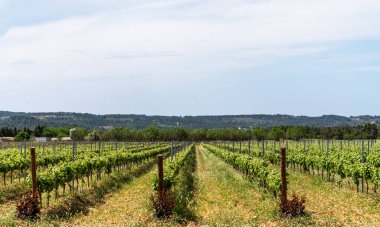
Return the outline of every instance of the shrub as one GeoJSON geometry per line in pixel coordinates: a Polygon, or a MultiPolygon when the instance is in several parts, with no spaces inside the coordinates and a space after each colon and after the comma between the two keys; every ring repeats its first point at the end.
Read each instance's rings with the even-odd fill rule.
{"type": "Polygon", "coordinates": [[[166,191],[165,189],[161,199],[158,195],[152,195],[151,199],[153,204],[153,206],[155,213],[158,218],[165,218],[171,216],[173,212],[175,205],[175,195],[172,190],[168,189],[166,191]]]}
{"type": "Polygon", "coordinates": [[[17,208],[18,218],[23,219],[37,219],[40,212],[40,208],[38,198],[33,196],[32,192],[28,192],[24,194],[23,194],[19,200],[17,202],[17,208]]]}
{"type": "Polygon", "coordinates": [[[291,216],[291,217],[303,215],[305,214],[305,203],[306,199],[303,195],[300,199],[296,194],[293,194],[291,200],[287,200],[287,202],[284,207],[280,203],[281,211],[281,216],[291,216]]]}

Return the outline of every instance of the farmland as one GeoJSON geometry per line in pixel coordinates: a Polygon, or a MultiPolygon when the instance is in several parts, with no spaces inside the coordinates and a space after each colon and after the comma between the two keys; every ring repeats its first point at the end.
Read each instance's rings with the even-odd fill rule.
{"type": "Polygon", "coordinates": [[[269,141],[219,141],[198,143],[184,142],[92,142],[70,143],[4,143],[0,152],[0,173],[2,177],[0,193],[0,224],[6,226],[28,225],[45,226],[59,225],[63,226],[80,225],[187,225],[267,225],[271,226],[306,225],[375,225],[380,222],[380,201],[378,191],[380,176],[380,144],[374,140],[319,140],[287,141],[283,142],[269,141]],[[25,192],[31,189],[30,147],[36,147],[37,186],[41,211],[38,219],[33,220],[17,218],[16,204],[25,192]],[[291,218],[279,215],[280,194],[282,185],[280,170],[280,147],[286,148],[287,184],[289,198],[294,194],[305,197],[305,214],[291,218]],[[155,199],[159,191],[156,158],[159,154],[163,159],[164,190],[171,193],[173,200],[173,209],[169,216],[157,218],[155,199]]]}
{"type": "Polygon", "coordinates": [[[0,0],[0,83],[1,87],[0,128],[0,227],[101,226],[361,226],[380,226],[380,91],[380,0],[238,0],[185,0],[133,1],[129,0],[21,1],[0,0]]]}

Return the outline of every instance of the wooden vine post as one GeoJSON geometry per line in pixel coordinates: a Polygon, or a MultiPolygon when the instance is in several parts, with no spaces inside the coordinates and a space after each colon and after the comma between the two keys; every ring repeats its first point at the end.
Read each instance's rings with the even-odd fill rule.
{"type": "Polygon", "coordinates": [[[170,162],[174,161],[173,160],[173,151],[174,153],[173,141],[171,141],[171,145],[170,154],[170,162]]]}
{"type": "Polygon", "coordinates": [[[251,141],[249,139],[248,141],[248,155],[250,155],[251,145],[251,141]]]}
{"type": "Polygon", "coordinates": [[[163,172],[163,160],[164,156],[163,155],[159,155],[157,156],[158,172],[158,201],[162,201],[164,192],[163,185],[163,177],[164,179],[163,172]]]}
{"type": "MultiPolygon", "coordinates": [[[[75,162],[76,148],[76,132],[77,132],[76,128],[72,128],[69,132],[70,133],[70,137],[72,141],[72,160],[73,164],[75,162]]],[[[74,194],[75,192],[75,188],[74,190],[75,184],[75,176],[72,181],[72,184],[71,189],[74,194]]],[[[78,180],[77,182],[77,188],[78,186],[78,180]]]]}
{"type": "Polygon", "coordinates": [[[303,147],[304,151],[304,155],[306,155],[306,140],[303,140],[303,144],[304,146],[303,147]]]}
{"type": "Polygon", "coordinates": [[[33,148],[30,148],[31,162],[31,166],[32,184],[32,188],[33,196],[34,198],[38,198],[37,182],[36,169],[36,156],[35,147],[31,147],[33,148]]]}
{"type": "MultiPolygon", "coordinates": [[[[26,162],[27,158],[27,154],[26,156],[27,152],[27,144],[25,140],[24,143],[24,159],[26,162]]],[[[24,169],[23,172],[24,179],[24,183],[26,183],[27,177],[26,169],[24,169]]]]}
{"type": "MultiPolygon", "coordinates": [[[[361,159],[361,163],[364,164],[365,160],[364,149],[365,151],[364,146],[364,140],[362,140],[362,144],[361,159]]],[[[362,176],[361,183],[362,187],[361,191],[362,190],[363,193],[364,191],[364,176],[362,176]]]]}
{"type": "Polygon", "coordinates": [[[287,188],[286,169],[286,148],[282,147],[281,148],[281,208],[283,211],[286,210],[287,204],[287,188]]]}

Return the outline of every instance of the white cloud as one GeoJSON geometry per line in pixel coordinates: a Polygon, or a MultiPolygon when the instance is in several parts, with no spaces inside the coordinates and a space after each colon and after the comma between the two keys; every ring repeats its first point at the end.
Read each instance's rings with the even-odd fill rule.
{"type": "MultiPolygon", "coordinates": [[[[267,64],[286,57],[307,55],[328,51],[327,46],[331,42],[378,38],[380,34],[380,2],[372,0],[310,0],[224,1],[184,1],[132,2],[120,8],[84,16],[73,17],[50,23],[25,27],[12,27],[0,40],[0,79],[6,77],[27,78],[36,77],[54,80],[59,79],[90,78],[106,76],[123,77],[129,79],[129,88],[134,89],[137,85],[149,84],[153,86],[174,83],[178,81],[202,78],[230,70],[267,64]],[[33,62],[33,64],[14,64],[21,62],[33,62]]],[[[99,8],[105,1],[93,1],[93,8],[99,8]]],[[[67,5],[86,4],[83,2],[70,1],[67,5]]],[[[117,6],[121,1],[113,1],[111,5],[117,6]]]]}

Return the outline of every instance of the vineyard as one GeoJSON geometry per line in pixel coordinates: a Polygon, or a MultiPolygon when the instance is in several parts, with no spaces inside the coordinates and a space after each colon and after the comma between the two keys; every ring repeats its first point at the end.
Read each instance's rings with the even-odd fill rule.
{"type": "MultiPolygon", "coordinates": [[[[347,186],[355,185],[358,193],[361,185],[361,192],[369,193],[370,185],[375,194],[380,182],[380,146],[371,140],[350,142],[346,141],[336,141],[332,140],[322,141],[311,141],[296,142],[290,141],[286,142],[287,154],[287,166],[295,170],[308,173],[307,174],[320,177],[328,181],[332,181],[336,182],[340,185],[347,184],[347,186]]],[[[215,143],[217,147],[222,148],[229,151],[247,154],[251,158],[260,158],[264,164],[266,162],[271,164],[278,165],[280,158],[279,154],[280,148],[280,144],[274,141],[263,141],[255,146],[249,142],[245,143],[238,142],[239,147],[235,147],[235,143],[215,143]]],[[[262,178],[265,183],[265,178],[270,175],[266,174],[266,176],[262,178]]],[[[279,186],[274,189],[278,190],[279,186]]]]}
{"type": "Polygon", "coordinates": [[[198,143],[184,142],[139,142],[7,143],[1,144],[0,155],[0,172],[2,179],[0,190],[0,212],[4,214],[0,219],[0,226],[35,225],[60,225],[64,226],[79,225],[256,225],[264,224],[272,226],[283,225],[375,225],[380,223],[380,202],[378,191],[380,180],[380,144],[374,140],[345,141],[341,140],[311,140],[278,142],[279,141],[219,141],[198,143]],[[39,214],[37,219],[18,218],[20,199],[25,197],[26,193],[32,190],[34,170],[36,174],[35,180],[37,185],[39,214]],[[280,203],[285,187],[289,198],[305,198],[304,205],[305,210],[295,217],[279,215],[282,208],[280,203]],[[286,151],[286,178],[284,182],[281,167],[281,148],[286,151]],[[34,154],[29,150],[35,146],[35,170],[31,163],[34,154]]]}

